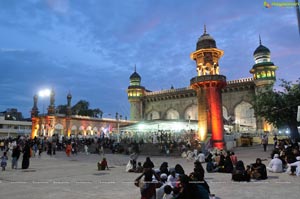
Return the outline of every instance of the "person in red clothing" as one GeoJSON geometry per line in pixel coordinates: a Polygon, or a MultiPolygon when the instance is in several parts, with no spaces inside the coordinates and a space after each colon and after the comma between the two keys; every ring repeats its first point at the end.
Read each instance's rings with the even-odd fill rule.
{"type": "Polygon", "coordinates": [[[71,144],[67,144],[66,149],[66,153],[69,158],[72,150],[72,148],[71,144]]]}
{"type": "Polygon", "coordinates": [[[105,170],[105,169],[109,170],[108,165],[106,158],[103,158],[101,162],[98,162],[98,170],[105,170]]]}

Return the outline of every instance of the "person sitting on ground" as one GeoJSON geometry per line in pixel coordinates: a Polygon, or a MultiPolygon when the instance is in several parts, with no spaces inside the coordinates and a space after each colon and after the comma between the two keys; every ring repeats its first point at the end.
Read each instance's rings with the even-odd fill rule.
{"type": "Polygon", "coordinates": [[[231,159],[230,152],[227,152],[227,154],[225,158],[224,165],[224,172],[227,173],[232,173],[233,169],[233,164],[231,159]]]}
{"type": "Polygon", "coordinates": [[[130,154],[130,160],[132,164],[134,171],[136,169],[136,165],[138,157],[138,154],[136,152],[132,152],[134,153],[130,154]]]}
{"type": "Polygon", "coordinates": [[[143,168],[141,164],[141,162],[138,162],[136,169],[136,171],[134,172],[138,173],[142,173],[143,172],[143,168]]]}
{"type": "Polygon", "coordinates": [[[155,199],[156,195],[156,188],[159,188],[161,185],[160,181],[160,177],[151,169],[147,169],[137,178],[136,179],[134,183],[135,185],[136,186],[140,188],[141,198],[142,199],[155,199]],[[156,179],[156,183],[152,178],[153,174],[156,179]],[[141,179],[144,175],[144,179],[142,182],[141,179]]]}
{"type": "Polygon", "coordinates": [[[230,154],[230,158],[232,162],[233,166],[236,166],[237,162],[237,157],[234,152],[231,152],[230,154]]]}
{"type": "Polygon", "coordinates": [[[266,167],[262,162],[260,158],[257,158],[256,161],[256,163],[252,164],[251,171],[251,177],[252,179],[261,180],[267,179],[267,172],[266,167]]]}
{"type": "Polygon", "coordinates": [[[152,170],[154,167],[154,165],[150,158],[151,157],[146,157],[146,161],[144,162],[143,167],[145,170],[149,170],[150,168],[152,170]]]}
{"type": "Polygon", "coordinates": [[[103,158],[101,162],[98,162],[98,170],[105,170],[105,169],[109,170],[108,165],[106,158],[103,158]]]}
{"type": "Polygon", "coordinates": [[[163,199],[164,193],[164,187],[169,184],[167,182],[167,176],[168,178],[167,174],[163,173],[161,174],[160,175],[161,185],[160,187],[156,189],[156,199],[163,199]]]}
{"type": "Polygon", "coordinates": [[[276,173],[280,173],[283,172],[283,167],[281,159],[279,159],[279,155],[278,154],[274,154],[274,157],[270,162],[267,168],[268,171],[276,173]]]}
{"type": "Polygon", "coordinates": [[[202,163],[206,162],[205,161],[205,155],[204,154],[200,149],[199,153],[195,159],[197,160],[195,161],[198,161],[202,163]]]}
{"type": "Polygon", "coordinates": [[[293,163],[288,164],[289,167],[296,166],[296,171],[295,175],[298,176],[300,176],[300,156],[297,156],[296,159],[297,161],[293,163]]]}
{"type": "Polygon", "coordinates": [[[168,164],[168,162],[163,162],[160,167],[159,170],[160,170],[160,174],[165,173],[167,175],[169,175],[168,164]]]}
{"type": "Polygon", "coordinates": [[[245,169],[243,161],[242,162],[241,160],[236,163],[236,166],[232,173],[232,180],[234,181],[238,181],[238,182],[242,181],[246,181],[249,182],[250,180],[250,175],[245,169]]]}
{"type": "Polygon", "coordinates": [[[196,161],[194,163],[194,172],[190,173],[190,177],[189,175],[190,180],[194,183],[198,184],[202,186],[206,189],[209,194],[210,194],[210,190],[209,186],[205,180],[204,177],[205,172],[203,167],[201,163],[202,162],[196,161]]]}
{"type": "Polygon", "coordinates": [[[180,175],[185,174],[185,172],[183,168],[180,164],[176,164],[175,167],[175,172],[180,175]]]}
{"type": "Polygon", "coordinates": [[[211,173],[215,171],[215,167],[213,162],[211,161],[213,160],[209,160],[207,163],[206,167],[206,171],[209,173],[211,173]]]}
{"type": "Polygon", "coordinates": [[[179,177],[179,173],[178,175],[175,170],[171,170],[170,174],[167,179],[167,182],[173,187],[177,186],[176,185],[176,183],[179,177]]]}
{"type": "Polygon", "coordinates": [[[173,199],[174,198],[173,194],[172,190],[173,191],[172,187],[170,185],[166,185],[165,187],[164,185],[164,192],[163,199],[173,199]]]}
{"type": "Polygon", "coordinates": [[[207,190],[202,186],[198,184],[194,183],[189,183],[191,182],[190,178],[186,175],[180,175],[179,178],[178,182],[178,186],[180,190],[178,196],[176,196],[176,199],[199,199],[197,198],[205,199],[209,199],[209,194],[207,190]]]}

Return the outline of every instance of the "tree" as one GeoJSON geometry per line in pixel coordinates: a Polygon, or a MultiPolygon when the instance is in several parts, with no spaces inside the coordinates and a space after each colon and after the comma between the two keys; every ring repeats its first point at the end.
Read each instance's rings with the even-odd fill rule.
{"type": "Polygon", "coordinates": [[[300,82],[299,84],[300,79],[296,81],[296,83],[289,82],[281,79],[281,83],[280,85],[283,89],[280,91],[269,89],[264,92],[258,93],[254,98],[254,106],[253,106],[256,115],[262,117],[269,123],[273,125],[278,128],[288,126],[290,130],[291,134],[291,138],[299,140],[300,136],[297,128],[299,124],[297,121],[297,110],[300,103],[300,82]]]}
{"type": "Polygon", "coordinates": [[[56,112],[60,114],[66,114],[67,110],[67,105],[58,105],[56,108],[57,111],[56,112]]]}
{"type": "MultiPolygon", "coordinates": [[[[89,109],[89,102],[84,100],[80,100],[71,108],[72,112],[72,114],[76,115],[87,116],[94,117],[98,117],[102,118],[102,116],[103,112],[98,108],[94,109],[89,109]]],[[[57,109],[57,113],[62,114],[66,114],[67,110],[67,105],[58,105],[56,109],[57,109]]]]}

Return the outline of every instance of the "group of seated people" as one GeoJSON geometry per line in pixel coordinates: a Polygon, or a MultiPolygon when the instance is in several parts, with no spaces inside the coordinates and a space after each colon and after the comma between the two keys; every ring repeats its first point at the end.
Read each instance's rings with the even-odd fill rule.
{"type": "Polygon", "coordinates": [[[209,153],[205,160],[207,163],[207,164],[206,168],[207,172],[214,172],[231,173],[233,172],[234,166],[237,162],[237,156],[233,153],[235,152],[226,151],[228,152],[221,150],[223,151],[217,151],[213,152],[213,151],[209,153]]]}
{"type": "Polygon", "coordinates": [[[294,142],[294,143],[289,140],[285,139],[287,140],[279,140],[278,144],[275,145],[273,150],[271,154],[272,160],[268,166],[268,170],[272,172],[285,172],[291,175],[295,175],[300,176],[300,153],[298,143],[294,142]]]}
{"type": "Polygon", "coordinates": [[[175,167],[170,169],[168,167],[168,163],[164,162],[160,165],[159,169],[154,169],[154,164],[148,156],[143,164],[143,171],[141,175],[135,180],[135,185],[140,188],[141,198],[146,199],[154,198],[159,199],[196,199],[198,198],[209,199],[210,195],[210,191],[209,187],[207,183],[204,179],[204,169],[199,161],[194,162],[194,168],[193,172],[188,175],[185,172],[183,168],[180,164],[175,165],[175,167]],[[142,181],[142,176],[144,178],[142,181]]]}
{"type": "Polygon", "coordinates": [[[281,147],[279,145],[274,149],[271,155],[273,158],[267,166],[263,164],[261,159],[257,158],[255,163],[253,163],[245,167],[245,166],[242,160],[237,161],[237,156],[232,152],[231,152],[219,151],[210,152],[206,158],[207,166],[206,165],[207,172],[215,172],[232,173],[232,180],[237,181],[250,181],[250,179],[261,180],[267,179],[267,171],[276,173],[285,172],[289,173],[291,175],[295,175],[300,176],[300,155],[299,148],[298,144],[288,144],[281,147]]]}

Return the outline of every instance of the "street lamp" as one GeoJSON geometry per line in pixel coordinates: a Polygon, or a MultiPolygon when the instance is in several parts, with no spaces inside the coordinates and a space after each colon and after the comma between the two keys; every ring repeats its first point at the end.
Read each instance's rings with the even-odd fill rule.
{"type": "MultiPolygon", "coordinates": [[[[38,96],[42,98],[49,97],[51,93],[51,90],[49,89],[42,89],[44,90],[41,90],[38,92],[38,96]]],[[[44,115],[44,101],[43,103],[43,117],[44,115]]]]}

